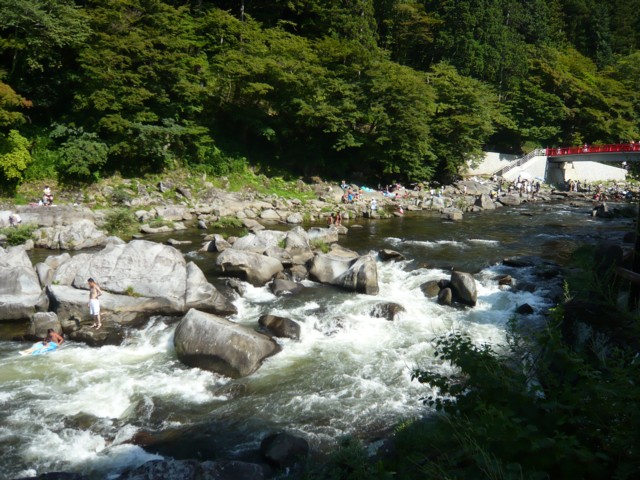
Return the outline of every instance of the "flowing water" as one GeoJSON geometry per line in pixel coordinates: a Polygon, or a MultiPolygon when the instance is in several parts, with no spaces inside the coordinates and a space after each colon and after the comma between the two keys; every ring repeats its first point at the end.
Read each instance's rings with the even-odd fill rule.
{"type": "MultiPolygon", "coordinates": [[[[529,269],[512,269],[499,265],[503,257],[534,254],[562,263],[578,244],[619,238],[630,229],[630,221],[604,221],[588,217],[589,206],[579,208],[556,204],[526,206],[467,216],[461,223],[447,223],[432,215],[417,215],[374,222],[359,221],[339,243],[363,253],[389,247],[406,255],[406,262],[378,264],[380,295],[374,296],[349,293],[306,281],[308,289],[296,296],[275,298],[268,289],[246,285],[245,295],[234,300],[239,313],[230,319],[254,329],[261,314],[269,313],[288,317],[301,324],[301,341],[281,340],[282,352],[268,359],[254,375],[234,381],[209,372],[187,368],[178,361],[172,345],[176,319],[152,317],[144,329],[132,331],[123,345],[94,348],[72,342],[53,354],[36,357],[20,357],[17,352],[26,345],[7,340],[7,326],[0,347],[0,478],[12,478],[62,470],[82,472],[96,478],[114,478],[123,470],[160,457],[130,443],[138,431],[160,431],[200,425],[214,425],[213,448],[220,459],[255,449],[266,433],[285,430],[302,434],[316,450],[329,447],[341,436],[354,434],[369,439],[388,431],[399,422],[429,413],[420,399],[432,393],[428,387],[411,380],[412,369],[420,366],[447,370],[433,358],[433,339],[452,330],[464,330],[477,342],[499,345],[504,342],[505,328],[516,306],[528,302],[537,312],[530,320],[541,320],[543,310],[552,305],[543,287],[534,293],[499,288],[495,277],[508,272],[519,282],[528,282],[529,269]],[[474,273],[478,286],[479,304],[474,308],[446,308],[423,296],[419,285],[431,279],[448,278],[451,266],[474,273]],[[370,316],[374,305],[390,300],[406,308],[394,322],[370,316]]],[[[212,271],[212,256],[196,252],[198,243],[180,248],[208,274],[212,271]]],[[[198,232],[186,232],[183,237],[198,239],[198,232]]]]}

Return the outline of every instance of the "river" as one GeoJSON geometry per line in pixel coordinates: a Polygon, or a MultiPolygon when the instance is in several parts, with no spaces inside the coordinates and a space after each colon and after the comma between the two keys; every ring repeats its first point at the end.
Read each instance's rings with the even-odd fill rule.
{"type": "MultiPolygon", "coordinates": [[[[123,345],[94,348],[72,342],[53,354],[37,357],[22,357],[17,354],[26,344],[9,341],[9,326],[0,331],[0,478],[12,478],[62,470],[86,473],[93,478],[114,478],[125,469],[159,457],[129,442],[136,433],[206,425],[201,431],[214,431],[209,446],[218,458],[237,457],[256,449],[266,433],[285,430],[303,435],[315,449],[330,448],[341,435],[356,435],[370,440],[389,431],[397,423],[429,413],[420,400],[431,393],[429,387],[410,380],[414,367],[448,369],[433,358],[433,340],[437,336],[457,329],[467,332],[477,343],[503,344],[506,325],[517,305],[528,303],[537,311],[528,321],[541,321],[543,310],[553,305],[542,288],[533,293],[499,288],[495,277],[509,272],[518,282],[527,282],[530,270],[506,268],[499,263],[505,256],[536,255],[564,264],[575,246],[605,239],[618,240],[630,229],[630,220],[602,220],[589,217],[589,205],[543,204],[500,209],[495,212],[467,214],[462,222],[452,223],[425,213],[378,221],[352,220],[349,232],[339,243],[363,253],[389,247],[407,256],[403,263],[378,263],[380,294],[376,296],[347,293],[307,281],[308,289],[298,296],[275,298],[267,288],[246,287],[245,296],[234,299],[239,313],[230,319],[254,329],[261,314],[268,313],[289,317],[301,324],[301,340],[279,340],[283,351],[267,360],[255,374],[240,380],[231,380],[209,372],[187,368],[177,361],[172,342],[176,319],[151,318],[145,328],[131,332],[123,345]],[[479,302],[475,308],[446,308],[423,296],[419,285],[431,279],[447,278],[451,266],[473,273],[478,285],[479,302]],[[405,309],[394,322],[370,316],[371,307],[382,301],[399,302],[405,309]]],[[[180,247],[187,257],[196,261],[208,275],[213,275],[212,255],[197,253],[198,243],[180,247]]],[[[199,240],[199,232],[189,231],[178,237],[199,240]]],[[[44,252],[33,252],[34,260],[44,252]]]]}

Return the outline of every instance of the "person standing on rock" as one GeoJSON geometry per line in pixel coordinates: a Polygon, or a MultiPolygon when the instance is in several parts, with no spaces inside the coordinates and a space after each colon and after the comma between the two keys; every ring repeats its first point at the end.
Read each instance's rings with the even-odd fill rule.
{"type": "Polygon", "coordinates": [[[101,321],[99,297],[103,292],[93,278],[88,279],[90,293],[89,298],[89,304],[90,314],[94,317],[94,322],[91,326],[92,328],[99,329],[101,328],[101,321]]]}

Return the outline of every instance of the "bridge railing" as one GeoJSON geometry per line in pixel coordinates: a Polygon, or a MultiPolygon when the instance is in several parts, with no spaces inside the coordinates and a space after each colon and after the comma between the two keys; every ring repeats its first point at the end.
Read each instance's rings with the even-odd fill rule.
{"type": "Polygon", "coordinates": [[[503,176],[507,172],[513,169],[526,163],[534,157],[539,156],[546,155],[546,150],[543,148],[538,148],[530,152],[522,157],[515,160],[508,165],[494,172],[492,175],[503,176]]]}
{"type": "Polygon", "coordinates": [[[588,145],[568,147],[546,148],[546,156],[554,157],[566,155],[572,155],[596,153],[608,153],[631,152],[640,152],[640,142],[636,142],[632,143],[599,145],[588,145]]]}

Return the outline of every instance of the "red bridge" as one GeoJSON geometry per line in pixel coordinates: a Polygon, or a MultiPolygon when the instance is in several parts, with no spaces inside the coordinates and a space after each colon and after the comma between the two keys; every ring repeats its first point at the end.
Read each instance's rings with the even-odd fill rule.
{"type": "Polygon", "coordinates": [[[588,145],[567,147],[545,148],[546,154],[550,161],[570,161],[581,160],[604,161],[615,161],[640,160],[640,142],[632,142],[630,143],[599,145],[588,145]],[[570,158],[562,159],[561,157],[570,156],[591,157],[591,158],[570,158]],[[597,159],[592,157],[599,157],[597,159]]]}

